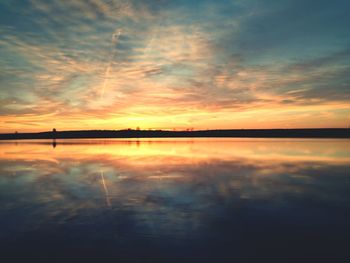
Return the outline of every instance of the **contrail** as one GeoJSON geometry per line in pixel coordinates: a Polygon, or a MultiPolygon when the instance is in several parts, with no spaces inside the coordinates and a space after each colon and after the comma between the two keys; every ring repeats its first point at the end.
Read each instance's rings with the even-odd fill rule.
{"type": "Polygon", "coordinates": [[[101,180],[104,190],[106,198],[106,202],[107,206],[111,206],[109,195],[108,189],[105,182],[104,175],[103,171],[102,170],[100,174],[101,176],[101,180]]]}
{"type": "Polygon", "coordinates": [[[122,31],[121,29],[118,29],[114,31],[112,35],[112,52],[109,63],[105,71],[104,78],[104,82],[103,87],[101,93],[101,98],[103,98],[108,82],[109,75],[112,65],[113,62],[116,56],[116,46],[118,43],[118,41],[122,31]]]}

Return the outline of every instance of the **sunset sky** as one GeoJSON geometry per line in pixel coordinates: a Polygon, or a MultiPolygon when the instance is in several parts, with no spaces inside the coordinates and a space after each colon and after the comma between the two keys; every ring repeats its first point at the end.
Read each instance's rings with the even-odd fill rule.
{"type": "Polygon", "coordinates": [[[229,0],[225,1],[193,0],[135,0],[131,1],[109,0],[0,0],[0,132],[20,132],[58,130],[139,128],[144,129],[186,129],[322,127],[350,127],[350,1],[298,0],[229,0]]]}

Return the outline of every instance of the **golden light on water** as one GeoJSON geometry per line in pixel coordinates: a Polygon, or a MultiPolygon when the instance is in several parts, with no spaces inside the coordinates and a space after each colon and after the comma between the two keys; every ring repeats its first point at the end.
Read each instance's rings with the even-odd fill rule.
{"type": "Polygon", "coordinates": [[[77,161],[93,160],[98,161],[105,161],[109,163],[120,160],[134,166],[160,165],[192,163],[198,163],[207,160],[241,160],[279,162],[295,162],[302,161],[309,162],[316,161],[325,162],[330,161],[340,163],[345,163],[350,161],[349,156],[349,141],[330,139],[323,142],[311,139],[297,139],[293,140],[281,139],[231,139],[227,138],[213,139],[202,138],[192,139],[178,138],[176,139],[136,139],[126,140],[122,139],[92,140],[56,140],[57,146],[52,150],[52,141],[25,141],[0,143],[0,145],[6,145],[6,147],[0,147],[0,159],[12,159],[19,160],[26,159],[51,161],[56,163],[67,158],[77,161]],[[329,142],[338,147],[331,148],[324,147],[329,142]]]}

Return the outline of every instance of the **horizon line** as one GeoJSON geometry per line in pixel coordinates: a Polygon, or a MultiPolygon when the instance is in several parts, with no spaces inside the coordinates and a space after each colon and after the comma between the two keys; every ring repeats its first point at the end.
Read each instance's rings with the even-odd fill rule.
{"type": "Polygon", "coordinates": [[[11,132],[0,132],[1,135],[8,134],[33,134],[58,132],[76,132],[97,131],[136,131],[141,132],[146,131],[146,132],[150,131],[163,132],[189,132],[212,131],[238,131],[245,130],[250,131],[248,130],[254,131],[285,130],[327,130],[334,129],[332,130],[343,129],[350,129],[350,127],[324,127],[320,128],[314,127],[303,128],[297,127],[299,128],[227,128],[205,129],[197,129],[193,128],[179,129],[170,129],[152,128],[142,129],[134,128],[112,129],[87,129],[59,130],[55,128],[51,130],[40,131],[30,132],[21,132],[17,131],[11,132]]]}

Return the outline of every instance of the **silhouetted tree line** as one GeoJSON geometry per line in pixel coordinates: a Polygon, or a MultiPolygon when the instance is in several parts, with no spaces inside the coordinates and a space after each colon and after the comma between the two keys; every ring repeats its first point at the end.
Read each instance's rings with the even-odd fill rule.
{"type": "Polygon", "coordinates": [[[0,134],[0,140],[21,139],[46,139],[85,138],[155,138],[178,137],[240,137],[263,138],[350,138],[350,128],[325,128],[323,129],[251,129],[229,130],[197,130],[179,131],[149,130],[134,130],[130,129],[124,130],[97,130],[75,131],[58,131],[54,128],[51,132],[29,133],[0,134]]]}

